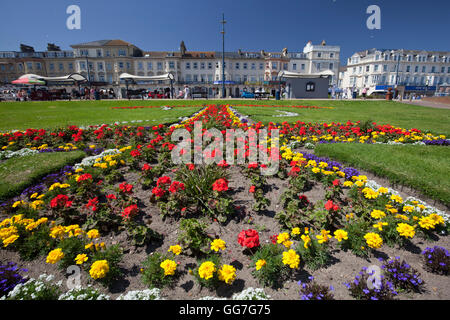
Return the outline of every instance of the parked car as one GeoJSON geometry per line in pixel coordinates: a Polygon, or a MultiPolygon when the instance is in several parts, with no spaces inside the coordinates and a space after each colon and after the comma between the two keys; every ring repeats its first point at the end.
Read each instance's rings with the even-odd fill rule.
{"type": "Polygon", "coordinates": [[[255,94],[250,92],[243,91],[241,97],[242,98],[248,98],[253,99],[255,98],[255,94]]]}

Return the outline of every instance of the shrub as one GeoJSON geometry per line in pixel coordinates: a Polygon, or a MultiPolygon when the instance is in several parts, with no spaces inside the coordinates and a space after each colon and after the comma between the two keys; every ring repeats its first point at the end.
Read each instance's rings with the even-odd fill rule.
{"type": "Polygon", "coordinates": [[[206,287],[211,289],[216,288],[220,283],[218,271],[221,264],[221,260],[219,255],[214,255],[214,254],[198,261],[198,267],[194,271],[194,276],[197,281],[202,287],[206,287]]]}
{"type": "Polygon", "coordinates": [[[301,243],[297,246],[296,250],[301,257],[302,261],[306,266],[312,270],[316,270],[326,265],[331,257],[329,250],[328,243],[331,237],[324,229],[320,236],[322,240],[318,240],[315,234],[313,233],[302,236],[303,243],[301,243]]]}
{"type": "Polygon", "coordinates": [[[91,270],[93,264],[97,261],[107,261],[109,271],[107,272],[105,277],[97,279],[100,283],[106,286],[110,286],[113,281],[118,279],[122,274],[122,272],[118,266],[122,259],[123,252],[119,245],[113,245],[103,250],[99,250],[94,253],[92,257],[92,263],[90,266],[91,270]]]}

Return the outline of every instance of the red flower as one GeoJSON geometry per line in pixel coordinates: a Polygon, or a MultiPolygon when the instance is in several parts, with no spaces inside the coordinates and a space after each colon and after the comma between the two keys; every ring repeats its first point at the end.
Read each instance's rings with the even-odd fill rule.
{"type": "Polygon", "coordinates": [[[213,185],[213,190],[220,192],[223,191],[227,191],[228,189],[228,181],[226,179],[220,178],[222,179],[218,179],[213,185]]]}
{"type": "Polygon", "coordinates": [[[146,164],[144,164],[143,168],[142,166],[142,171],[147,171],[152,170],[152,167],[150,165],[146,164]]]}
{"type": "Polygon", "coordinates": [[[224,160],[222,160],[217,164],[219,167],[226,168],[230,165],[224,160]]]}
{"type": "Polygon", "coordinates": [[[134,150],[130,152],[130,153],[132,157],[136,157],[141,156],[141,154],[139,150],[134,150]]]}
{"type": "Polygon", "coordinates": [[[337,179],[336,178],[333,182],[334,187],[335,186],[339,186],[340,185],[340,181],[337,179]]]}
{"type": "Polygon", "coordinates": [[[133,185],[125,183],[123,183],[119,185],[120,191],[126,194],[132,194],[133,185]]]}
{"type": "Polygon", "coordinates": [[[88,173],[87,173],[85,174],[84,174],[78,177],[77,182],[82,182],[88,180],[92,180],[92,175],[88,173]]]}
{"type": "Polygon", "coordinates": [[[179,190],[185,190],[185,185],[183,183],[176,181],[175,180],[169,188],[169,190],[171,193],[175,193],[179,190]]]}
{"type": "Polygon", "coordinates": [[[255,162],[251,163],[249,163],[248,168],[249,169],[256,169],[258,168],[258,164],[255,162]]]}
{"type": "Polygon", "coordinates": [[[195,165],[191,163],[192,164],[187,164],[187,166],[188,170],[193,171],[195,169],[195,165]]]}
{"type": "Polygon", "coordinates": [[[57,208],[66,207],[70,207],[72,203],[72,201],[67,201],[69,200],[68,196],[60,194],[58,196],[51,200],[50,204],[51,208],[57,208]]]}
{"type": "Polygon", "coordinates": [[[113,194],[109,194],[111,195],[107,195],[106,198],[110,199],[114,199],[114,200],[118,198],[113,194]]]}
{"type": "Polygon", "coordinates": [[[166,191],[165,190],[158,187],[154,187],[156,188],[153,188],[152,193],[157,197],[162,197],[165,193],[166,191]]]}
{"type": "Polygon", "coordinates": [[[291,176],[297,176],[300,171],[301,173],[301,168],[296,166],[295,166],[293,167],[292,167],[288,175],[291,176]]]}
{"type": "Polygon", "coordinates": [[[325,209],[329,211],[337,211],[339,210],[339,206],[335,204],[334,204],[332,200],[328,200],[328,201],[325,205],[325,209]]]}
{"type": "Polygon", "coordinates": [[[121,216],[125,219],[129,219],[136,214],[137,214],[138,210],[138,209],[137,205],[131,205],[123,210],[121,216]]]}
{"type": "Polygon", "coordinates": [[[273,244],[277,244],[278,236],[279,235],[274,235],[270,237],[270,239],[273,244]]]}
{"type": "Polygon", "coordinates": [[[247,230],[243,230],[238,236],[238,242],[241,246],[246,247],[250,249],[256,247],[260,245],[258,232],[255,230],[249,229],[247,230]]]}
{"type": "Polygon", "coordinates": [[[251,186],[249,190],[250,193],[255,193],[256,187],[255,186],[251,186]]]}
{"type": "Polygon", "coordinates": [[[88,201],[88,204],[86,206],[87,209],[92,208],[90,209],[94,212],[99,208],[97,207],[98,203],[98,197],[96,197],[88,201]]]}
{"type": "Polygon", "coordinates": [[[164,177],[160,177],[157,181],[157,185],[158,187],[171,184],[171,178],[167,176],[162,176],[164,177]]]}

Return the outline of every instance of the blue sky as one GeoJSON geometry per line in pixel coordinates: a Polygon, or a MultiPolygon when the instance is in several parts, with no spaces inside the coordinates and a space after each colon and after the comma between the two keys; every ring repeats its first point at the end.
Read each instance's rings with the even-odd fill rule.
{"type": "Polygon", "coordinates": [[[301,51],[308,40],[318,43],[324,40],[331,45],[340,45],[343,61],[356,51],[372,48],[395,48],[450,51],[450,0],[390,0],[287,0],[283,1],[265,0],[157,0],[131,0],[123,1],[109,0],[24,0],[18,1],[0,0],[2,15],[0,22],[0,51],[19,50],[20,43],[34,46],[36,51],[44,51],[48,42],[55,43],[63,49],[70,49],[71,44],[104,39],[122,39],[132,43],[144,50],[178,50],[181,40],[185,41],[188,50],[199,50],[212,51],[221,50],[220,20],[223,12],[228,22],[226,26],[226,51],[234,51],[239,49],[251,51],[281,51],[285,46],[290,51],[301,51]],[[67,7],[74,4],[81,8],[81,30],[67,30],[66,21],[69,16],[66,12],[67,7]],[[369,15],[365,12],[369,5],[378,5],[381,10],[381,30],[370,30],[365,26],[369,15]]]}

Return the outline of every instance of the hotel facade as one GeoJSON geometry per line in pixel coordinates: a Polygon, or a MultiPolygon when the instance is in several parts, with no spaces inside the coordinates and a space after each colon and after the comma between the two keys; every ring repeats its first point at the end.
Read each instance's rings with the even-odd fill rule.
{"type": "MultiPolygon", "coordinates": [[[[119,78],[123,72],[139,76],[153,76],[172,73],[175,79],[174,86],[176,93],[187,85],[191,87],[199,87],[207,91],[209,97],[222,96],[222,52],[214,51],[188,51],[183,41],[179,51],[145,51],[123,40],[102,40],[72,45],[72,50],[53,50],[54,45],[44,52],[0,52],[0,83],[7,84],[25,74],[35,74],[47,77],[56,77],[76,73],[82,74],[97,87],[119,89],[124,87],[119,78]]],[[[331,71],[330,86],[338,85],[340,46],[329,46],[324,41],[320,44],[314,45],[309,41],[301,52],[288,52],[287,48],[279,52],[251,52],[239,50],[235,52],[225,52],[224,62],[226,97],[239,97],[242,91],[252,92],[263,88],[267,91],[275,91],[279,85],[277,76],[280,71],[287,71],[305,74],[315,74],[326,71],[331,71]]],[[[168,85],[158,81],[155,83],[140,83],[130,87],[134,89],[143,88],[152,90],[163,88],[168,85]]]]}
{"type": "Polygon", "coordinates": [[[436,92],[448,92],[450,81],[450,51],[435,51],[392,49],[371,49],[354,53],[347,61],[347,66],[341,68],[339,79],[339,87],[345,91],[355,91],[360,95],[365,87],[368,95],[375,93],[384,93],[390,88],[401,88],[404,93],[426,94],[430,95],[436,92]]]}

